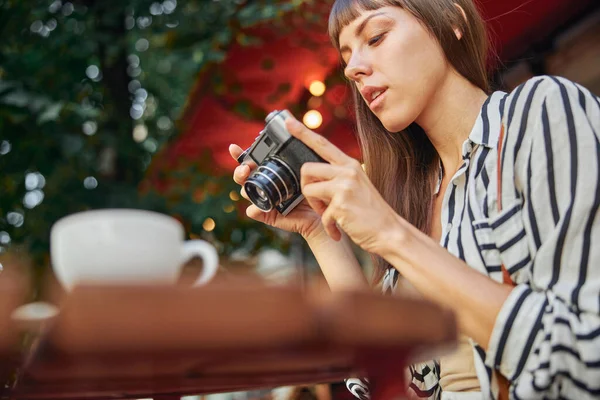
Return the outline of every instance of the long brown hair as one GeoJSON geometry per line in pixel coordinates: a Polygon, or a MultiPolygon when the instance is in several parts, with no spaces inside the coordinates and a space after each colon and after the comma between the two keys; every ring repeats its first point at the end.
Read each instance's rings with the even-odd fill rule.
{"type": "MultiPolygon", "coordinates": [[[[438,180],[439,156],[426,134],[416,123],[411,124],[405,131],[393,134],[386,130],[362,99],[356,85],[351,85],[354,99],[359,141],[366,173],[380,193],[399,215],[425,233],[430,233],[434,181],[438,180]]],[[[488,52],[488,41],[484,23],[473,0],[335,0],[329,19],[329,34],[334,45],[339,51],[339,35],[342,29],[353,21],[365,10],[374,10],[387,6],[398,6],[409,12],[419,20],[437,40],[448,61],[456,71],[476,86],[489,93],[489,84],[486,66],[486,59],[488,52]],[[455,27],[461,31],[463,37],[458,41],[454,32],[455,27]],[[457,5],[461,7],[465,14],[459,9],[457,5]]],[[[374,255],[375,274],[374,282],[378,282],[390,265],[382,258],[374,255]]]]}

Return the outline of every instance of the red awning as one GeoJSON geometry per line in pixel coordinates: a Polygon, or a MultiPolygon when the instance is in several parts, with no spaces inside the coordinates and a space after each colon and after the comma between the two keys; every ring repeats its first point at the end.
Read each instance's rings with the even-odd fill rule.
{"type": "MultiPolygon", "coordinates": [[[[235,165],[227,151],[229,143],[236,143],[243,147],[250,145],[263,126],[263,119],[271,110],[288,108],[300,118],[308,108],[315,108],[323,114],[323,125],[315,130],[325,135],[350,155],[358,156],[351,120],[348,115],[350,106],[349,91],[338,73],[339,62],[326,34],[327,17],[331,2],[325,1],[313,6],[303,6],[300,12],[285,16],[281,21],[257,26],[238,34],[237,41],[230,49],[224,62],[207,68],[200,74],[196,87],[190,96],[180,135],[158,155],[152,169],[175,168],[181,159],[196,160],[209,149],[212,156],[212,174],[228,173],[235,165]],[[314,80],[327,81],[328,87],[323,99],[308,107],[307,103],[311,96],[306,88],[314,80]],[[249,38],[254,38],[250,44],[244,42],[249,38]]],[[[596,0],[486,0],[480,2],[480,9],[490,28],[492,40],[502,62],[519,56],[590,6],[596,0]]]]}

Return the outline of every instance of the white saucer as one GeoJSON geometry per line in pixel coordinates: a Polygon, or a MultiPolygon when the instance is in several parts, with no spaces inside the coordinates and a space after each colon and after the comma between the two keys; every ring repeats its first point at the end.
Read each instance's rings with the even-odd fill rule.
{"type": "Polygon", "coordinates": [[[11,317],[17,324],[24,328],[32,329],[36,329],[46,322],[47,322],[54,318],[59,312],[58,307],[46,302],[33,302],[21,306],[17,308],[12,312],[11,317]]]}

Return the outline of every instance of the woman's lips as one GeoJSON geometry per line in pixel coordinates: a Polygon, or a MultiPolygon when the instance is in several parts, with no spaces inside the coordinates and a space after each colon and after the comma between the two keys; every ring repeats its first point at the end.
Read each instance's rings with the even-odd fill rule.
{"type": "Polygon", "coordinates": [[[370,102],[369,107],[374,113],[376,109],[382,108],[387,92],[387,89],[383,89],[379,94],[375,93],[376,97],[374,95],[374,99],[370,102]]]}

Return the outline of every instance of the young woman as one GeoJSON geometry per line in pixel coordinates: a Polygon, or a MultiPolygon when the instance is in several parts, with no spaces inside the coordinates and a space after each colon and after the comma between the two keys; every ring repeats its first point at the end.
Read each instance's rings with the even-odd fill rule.
{"type": "MultiPolygon", "coordinates": [[[[330,35],[341,56],[345,73],[353,89],[360,143],[366,168],[296,120],[288,121],[288,130],[330,163],[306,163],[301,170],[301,187],[307,200],[285,218],[274,212],[264,214],[251,204],[247,216],[282,229],[297,232],[307,240],[332,290],[359,290],[368,286],[348,243],[350,239],[374,256],[384,292],[393,292],[400,276],[425,297],[455,311],[463,339],[457,353],[437,361],[411,366],[411,394],[417,397],[453,399],[490,398],[590,398],[600,396],[600,158],[600,100],[587,90],[565,79],[545,76],[531,79],[509,94],[489,91],[485,65],[487,53],[485,29],[472,0],[336,0],[330,18],[330,35]]],[[[243,183],[254,166],[242,164],[234,173],[235,182],[243,183]]],[[[348,380],[348,386],[359,396],[368,396],[368,388],[359,380],[348,380]]],[[[229,149],[235,159],[242,151],[234,144],[229,149]]]]}

